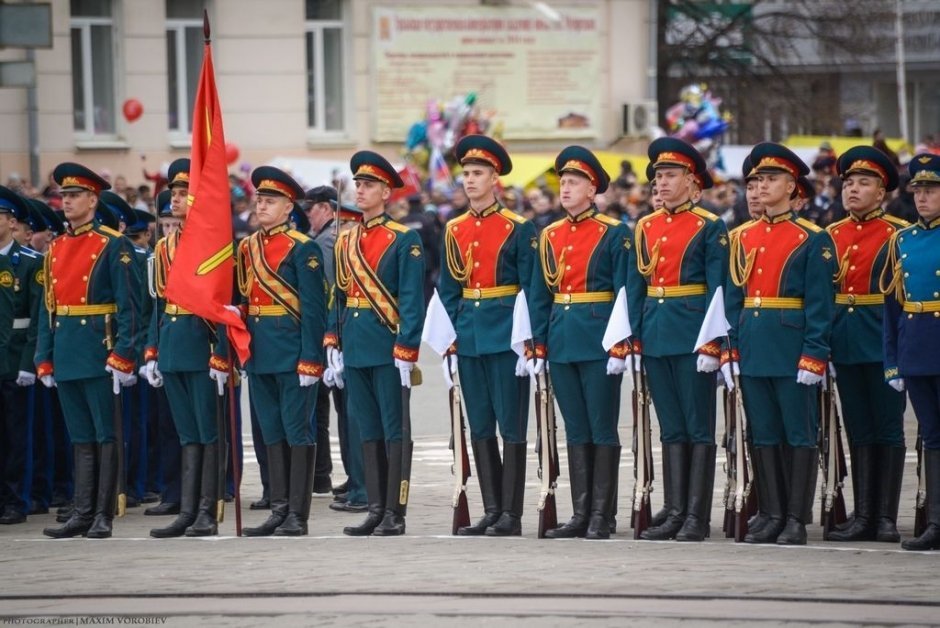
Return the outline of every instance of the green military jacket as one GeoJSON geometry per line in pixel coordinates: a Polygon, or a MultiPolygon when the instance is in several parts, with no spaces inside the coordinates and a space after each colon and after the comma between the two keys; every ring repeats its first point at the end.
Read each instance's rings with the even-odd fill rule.
{"type": "Polygon", "coordinates": [[[0,379],[15,379],[19,371],[35,372],[34,362],[38,333],[39,315],[43,292],[43,255],[14,241],[6,257],[12,267],[13,281],[13,312],[12,331],[7,354],[6,368],[0,371],[0,379]]]}

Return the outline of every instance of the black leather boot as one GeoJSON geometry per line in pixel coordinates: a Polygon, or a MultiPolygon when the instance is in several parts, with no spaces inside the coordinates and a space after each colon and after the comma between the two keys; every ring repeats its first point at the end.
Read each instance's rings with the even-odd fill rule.
{"type": "Polygon", "coordinates": [[[787,496],[784,489],[782,449],[778,446],[754,448],[755,472],[758,483],[758,493],[762,514],[766,517],[763,525],[758,528],[749,531],[744,540],[748,543],[760,544],[765,543],[775,543],[785,525],[786,500],[787,496]]]}
{"type": "Polygon", "coordinates": [[[717,445],[711,444],[696,443],[692,444],[687,514],[684,524],[676,536],[676,540],[700,542],[710,535],[710,520],[714,488],[714,482],[717,445]]]}
{"type": "Polygon", "coordinates": [[[219,497],[219,471],[221,460],[220,446],[219,441],[204,445],[203,460],[201,471],[201,485],[198,512],[194,522],[184,531],[187,537],[214,536],[218,534],[218,527],[217,512],[219,497]]]}
{"type": "Polygon", "coordinates": [[[471,442],[484,510],[484,516],[472,525],[459,528],[457,534],[463,536],[474,536],[483,535],[488,527],[496,523],[501,514],[501,485],[503,472],[497,438],[494,437],[471,442]]]}
{"type": "MultiPolygon", "coordinates": [[[[866,541],[874,540],[875,530],[874,512],[876,495],[875,490],[876,447],[869,445],[855,447],[852,460],[855,500],[854,505],[855,509],[854,516],[850,521],[850,525],[830,531],[827,540],[839,542],[866,541]]],[[[880,471],[887,474],[887,468],[880,471]]]]}
{"type": "Polygon", "coordinates": [[[611,538],[610,522],[616,501],[621,449],[619,445],[614,446],[604,445],[594,445],[594,463],[592,475],[591,504],[591,514],[585,538],[593,540],[611,538]]]}
{"type": "Polygon", "coordinates": [[[545,532],[546,538],[569,538],[584,537],[587,531],[591,514],[595,449],[593,443],[575,445],[569,444],[567,448],[569,473],[573,513],[568,522],[559,527],[545,532]]]}
{"type": "Polygon", "coordinates": [[[689,485],[690,447],[689,443],[662,443],[663,451],[670,450],[668,454],[664,456],[664,465],[667,460],[670,467],[668,473],[669,483],[664,485],[664,503],[669,513],[663,525],[647,528],[639,537],[644,540],[666,540],[673,539],[680,530],[685,520],[689,485]]]}
{"type": "Polygon", "coordinates": [[[92,524],[86,534],[86,538],[102,539],[111,537],[113,519],[116,513],[117,491],[117,468],[118,446],[123,446],[115,442],[99,444],[99,468],[95,516],[92,524]]]}
{"type": "Polygon", "coordinates": [[[73,445],[74,485],[73,507],[68,520],[61,526],[43,529],[43,534],[53,538],[68,538],[84,535],[90,527],[94,518],[97,477],[96,471],[97,449],[97,443],[82,443],[73,445]]]}
{"type": "Polygon", "coordinates": [[[787,519],[785,527],[775,542],[780,545],[805,545],[807,541],[806,528],[806,512],[812,505],[815,493],[814,475],[813,470],[818,464],[818,449],[814,447],[794,447],[791,451],[791,462],[790,491],[788,496],[787,519]]]}
{"type": "Polygon", "coordinates": [[[502,497],[502,513],[496,523],[486,529],[485,536],[521,536],[521,518],[523,511],[523,505],[525,482],[526,458],[527,442],[515,443],[503,442],[503,474],[502,497]]]}
{"type": "Polygon", "coordinates": [[[919,551],[936,550],[940,549],[940,450],[924,449],[922,464],[926,464],[926,504],[928,519],[928,525],[922,534],[918,537],[901,542],[904,550],[919,551]]]}
{"type": "Polygon", "coordinates": [[[881,542],[896,543],[900,541],[900,535],[896,525],[906,453],[906,447],[879,446],[878,451],[878,465],[882,471],[879,478],[877,504],[875,514],[877,520],[875,524],[875,540],[881,542]]]}
{"type": "Polygon", "coordinates": [[[764,478],[759,472],[761,465],[761,458],[767,448],[755,447],[750,450],[751,459],[755,477],[752,478],[752,484],[755,488],[757,496],[758,512],[748,520],[747,529],[748,533],[758,533],[766,525],[770,518],[766,511],[767,492],[763,485],[764,478]]]}
{"type": "Polygon", "coordinates": [[[275,530],[274,535],[279,536],[302,536],[307,535],[316,460],[317,445],[291,446],[291,463],[289,493],[289,505],[288,514],[283,523],[275,530]]]}
{"type": "Polygon", "coordinates": [[[175,515],[181,513],[181,504],[178,502],[162,502],[155,506],[145,509],[144,514],[146,516],[158,516],[175,515]]]}
{"type": "MultiPolygon", "coordinates": [[[[662,483],[664,487],[670,482],[669,476],[670,466],[667,459],[673,448],[662,447],[662,483]]],[[[668,516],[668,509],[665,503],[663,507],[658,511],[652,515],[650,522],[650,527],[657,527],[664,524],[668,516]]]]}
{"type": "MultiPolygon", "coordinates": [[[[384,441],[366,441],[362,443],[364,479],[368,502],[368,513],[365,520],[359,526],[348,526],[343,529],[343,533],[350,536],[369,536],[383,519],[385,511],[388,470],[388,462],[384,441]]],[[[394,499],[398,498],[398,487],[396,486],[394,499]]]]}
{"type": "Polygon", "coordinates": [[[179,514],[174,521],[165,527],[152,529],[149,534],[155,538],[169,538],[183,536],[187,528],[195,521],[198,508],[202,469],[202,461],[203,445],[197,443],[184,445],[181,450],[181,499],[179,505],[179,514]]]}
{"type": "Polygon", "coordinates": [[[402,486],[402,465],[407,445],[401,441],[391,441],[387,443],[388,449],[388,471],[385,508],[383,519],[373,531],[374,536],[399,536],[405,534],[405,514],[408,496],[407,489],[402,486]]]}
{"type": "Polygon", "coordinates": [[[243,528],[244,536],[271,536],[275,529],[282,524],[287,515],[288,509],[288,477],[290,465],[290,449],[285,439],[267,447],[269,484],[271,513],[265,522],[256,527],[243,528]]]}

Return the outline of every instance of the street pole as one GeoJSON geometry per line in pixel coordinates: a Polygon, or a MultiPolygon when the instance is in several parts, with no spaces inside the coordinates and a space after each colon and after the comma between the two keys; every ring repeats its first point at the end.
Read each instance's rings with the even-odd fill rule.
{"type": "Polygon", "coordinates": [[[896,72],[897,92],[899,111],[900,134],[906,145],[908,142],[908,115],[906,91],[906,78],[902,0],[896,0],[896,19],[895,23],[896,37],[896,72]]]}
{"type": "MultiPolygon", "coordinates": [[[[36,81],[27,89],[28,143],[29,147],[29,168],[30,184],[38,189],[43,189],[46,182],[40,179],[38,114],[37,91],[36,81]]],[[[26,60],[35,67],[35,52],[34,48],[27,48],[26,53],[26,60]]]]}

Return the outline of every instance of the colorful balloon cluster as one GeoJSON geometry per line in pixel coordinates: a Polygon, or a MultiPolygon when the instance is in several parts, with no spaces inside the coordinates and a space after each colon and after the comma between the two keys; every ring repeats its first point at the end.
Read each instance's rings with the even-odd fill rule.
{"type": "Polygon", "coordinates": [[[442,160],[446,161],[448,166],[452,166],[452,149],[461,138],[470,134],[489,134],[498,138],[503,134],[501,124],[492,124],[494,111],[481,111],[477,103],[477,96],[475,92],[470,92],[465,95],[458,95],[446,102],[431,98],[427,103],[424,119],[414,123],[410,126],[405,142],[405,157],[424,171],[440,175],[442,170],[440,164],[442,160]]]}
{"type": "Polygon", "coordinates": [[[695,146],[711,164],[708,156],[717,154],[717,148],[731,120],[730,112],[720,112],[721,99],[713,95],[704,84],[689,84],[680,91],[680,101],[671,106],[666,112],[666,118],[669,135],[683,140],[695,146]]]}

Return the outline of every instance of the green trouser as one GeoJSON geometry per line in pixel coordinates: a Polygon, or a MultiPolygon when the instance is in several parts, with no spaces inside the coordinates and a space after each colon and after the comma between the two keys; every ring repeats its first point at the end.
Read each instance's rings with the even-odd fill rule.
{"type": "Polygon", "coordinates": [[[251,401],[258,418],[265,444],[272,445],[284,440],[291,446],[316,444],[315,403],[318,383],[308,387],[300,387],[297,372],[287,372],[271,374],[249,373],[249,384],[252,390],[251,401]]]}
{"type": "Polygon", "coordinates": [[[714,444],[716,413],[716,373],[702,373],[697,371],[697,354],[643,358],[647,375],[648,386],[660,425],[662,443],[693,443],[714,444]]]}
{"type": "Polygon", "coordinates": [[[836,384],[838,389],[842,412],[842,416],[850,442],[853,447],[858,446],[881,445],[895,447],[904,447],[903,418],[906,405],[906,397],[904,393],[895,391],[884,380],[883,367],[882,363],[864,363],[862,364],[835,364],[837,376],[836,384]]]}
{"type": "Polygon", "coordinates": [[[208,370],[202,371],[178,372],[163,373],[165,388],[172,418],[182,446],[193,444],[210,444],[218,441],[217,413],[216,406],[218,394],[216,382],[209,378],[208,370]]]}
{"type": "Polygon", "coordinates": [[[515,367],[518,357],[514,352],[509,351],[483,356],[460,356],[458,362],[460,381],[464,397],[472,442],[496,437],[496,426],[505,442],[518,443],[526,441],[529,397],[529,377],[515,377],[515,367]]]}
{"type": "Polygon", "coordinates": [[[797,383],[795,375],[784,377],[764,377],[740,376],[744,407],[755,447],[769,447],[785,444],[795,447],[815,447],[817,440],[818,416],[818,386],[809,386],[797,383]]]}
{"type": "Polygon", "coordinates": [[[615,446],[620,445],[617,429],[619,415],[622,375],[611,376],[606,373],[606,360],[565,363],[550,362],[550,374],[556,400],[564,420],[567,445],[582,445],[589,444],[615,446]]]}
{"type": "Polygon", "coordinates": [[[107,375],[102,377],[57,382],[57,389],[70,440],[73,444],[90,443],[106,443],[115,441],[115,396],[112,389],[112,377],[107,375]]]}
{"type": "Polygon", "coordinates": [[[392,364],[372,367],[346,367],[345,372],[347,399],[347,413],[350,421],[359,427],[360,442],[377,441],[402,441],[402,391],[400,370],[392,364]]]}

